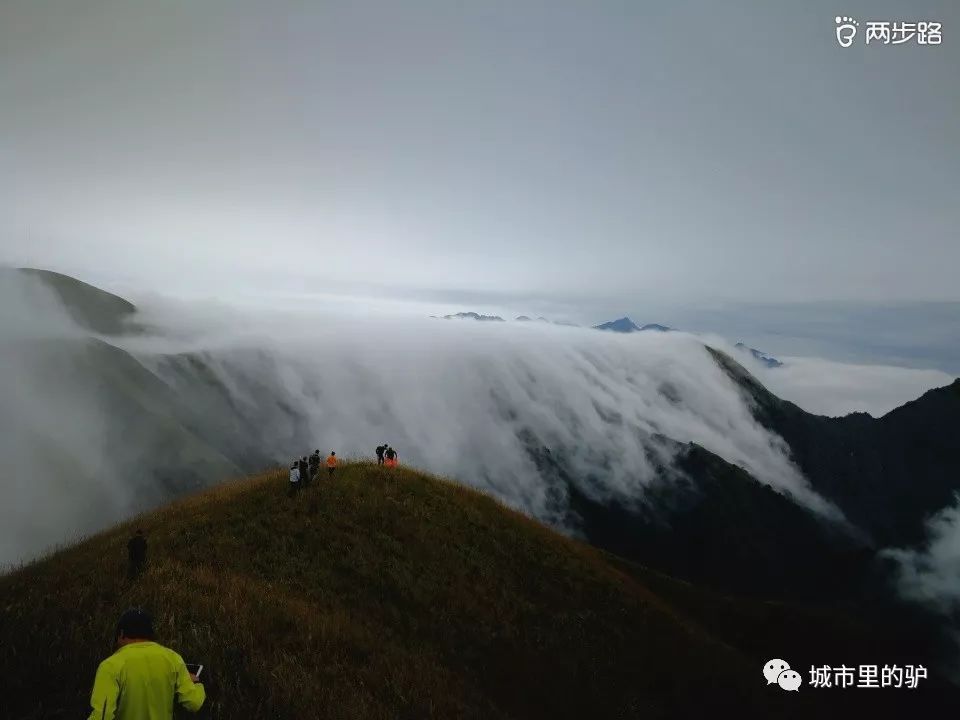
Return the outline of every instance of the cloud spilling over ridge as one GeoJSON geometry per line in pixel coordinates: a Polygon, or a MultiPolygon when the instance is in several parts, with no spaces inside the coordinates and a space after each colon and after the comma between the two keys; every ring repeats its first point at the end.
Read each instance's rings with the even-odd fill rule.
{"type": "MultiPolygon", "coordinates": [[[[147,298],[136,320],[147,332],[99,341],[78,329],[43,285],[16,278],[2,284],[5,295],[0,321],[4,365],[0,383],[4,437],[0,448],[10,470],[4,481],[7,495],[3,562],[108,523],[163,498],[162,491],[132,485],[131,480],[175,463],[154,450],[167,440],[131,433],[131,412],[158,417],[145,425],[148,432],[166,432],[172,416],[180,425],[177,443],[205,447],[179,452],[181,467],[194,455],[197,476],[209,482],[232,467],[251,468],[268,461],[285,462],[316,447],[345,456],[370,456],[375,445],[389,441],[406,462],[491,490],[509,503],[547,520],[558,521],[556,488],[547,487],[528,452],[532,446],[563,450],[564,463],[581,490],[596,499],[639,500],[661,464],[672,460],[659,437],[698,443],[814,511],[837,519],[839,512],[814,492],[789,459],[784,443],[755,422],[736,385],[718,368],[697,337],[684,333],[619,335],[538,323],[456,323],[394,313],[363,314],[310,304],[308,297],[275,309],[147,298]]],[[[831,373],[778,374],[735,357],[789,399],[831,373]]],[[[849,382],[852,368],[842,365],[838,382],[849,382]]],[[[733,352],[723,340],[708,338],[711,345],[733,352]]],[[[888,372],[879,376],[887,385],[900,377],[888,372]]]]}
{"type": "Polygon", "coordinates": [[[945,508],[931,518],[927,524],[928,539],[926,547],[921,550],[905,549],[893,549],[885,551],[885,555],[897,561],[899,573],[899,589],[905,597],[924,604],[948,616],[960,612],[960,495],[956,495],[954,504],[945,508]]]}
{"type": "MultiPolygon", "coordinates": [[[[641,500],[659,465],[671,463],[670,452],[660,438],[698,443],[815,512],[838,519],[840,512],[814,492],[790,460],[783,441],[755,422],[738,388],[710,357],[699,337],[680,332],[620,335],[538,323],[458,323],[393,313],[366,315],[317,309],[306,298],[280,310],[156,299],[138,300],[140,334],[96,340],[76,328],[48,292],[7,281],[0,327],[4,362],[0,385],[3,456],[11,470],[3,479],[10,501],[3,512],[3,563],[109,523],[183,489],[136,486],[130,480],[189,466],[197,481],[208,482],[271,462],[286,462],[317,447],[344,456],[370,457],[375,446],[386,441],[398,449],[402,461],[490,490],[509,503],[549,521],[559,521],[557,490],[542,479],[529,452],[531,446],[559,449],[579,490],[596,499],[641,500]],[[178,444],[177,459],[158,452],[172,437],[178,444]]],[[[745,363],[766,382],[783,368],[766,373],[745,363]]],[[[726,342],[709,337],[710,345],[734,353],[726,342]]]]}
{"type": "Polygon", "coordinates": [[[783,367],[767,368],[759,363],[737,356],[774,394],[795,403],[808,412],[830,416],[838,416],[859,411],[878,417],[918,397],[930,389],[950,384],[955,377],[939,370],[910,368],[879,365],[863,365],[835,362],[823,359],[806,357],[785,357],[783,367]]]}
{"type": "MultiPolygon", "coordinates": [[[[957,628],[957,621],[960,616],[960,494],[955,494],[953,505],[947,506],[927,521],[927,545],[920,549],[886,549],[880,554],[895,562],[898,592],[905,598],[918,603],[940,614],[944,621],[944,631],[960,653],[960,632],[957,628]]],[[[960,655],[955,654],[952,659],[951,676],[960,684],[960,655]]]]}
{"type": "MultiPolygon", "coordinates": [[[[493,490],[507,501],[542,517],[549,517],[547,495],[521,437],[550,448],[565,447],[571,471],[579,477],[602,475],[602,482],[583,490],[611,498],[637,498],[654,475],[649,458],[663,450],[652,438],[661,435],[683,442],[696,442],[750,471],[759,479],[821,513],[837,514],[814,492],[787,458],[784,443],[756,423],[734,384],[721,372],[696,337],[682,333],[619,336],[551,325],[456,323],[420,318],[345,318],[322,314],[244,313],[242,323],[229,311],[220,321],[209,315],[206,329],[194,326],[191,337],[148,338],[123,345],[162,375],[171,369],[158,359],[161,354],[200,353],[219,379],[249,407],[279,401],[302,412],[308,433],[323,450],[336,449],[340,454],[369,456],[375,444],[390,442],[407,462],[493,490]],[[284,397],[252,396],[240,379],[255,377],[284,397]]],[[[307,448],[283,446],[280,436],[275,449],[278,461],[307,448]]],[[[151,322],[155,326],[173,326],[156,307],[151,322]]]]}
{"type": "Polygon", "coordinates": [[[100,410],[96,388],[76,373],[76,359],[83,354],[86,335],[77,328],[51,292],[37,282],[10,271],[0,269],[0,457],[2,461],[0,516],[0,565],[28,556],[47,546],[115,520],[130,509],[128,493],[114,458],[104,444],[107,419],[100,410]]]}

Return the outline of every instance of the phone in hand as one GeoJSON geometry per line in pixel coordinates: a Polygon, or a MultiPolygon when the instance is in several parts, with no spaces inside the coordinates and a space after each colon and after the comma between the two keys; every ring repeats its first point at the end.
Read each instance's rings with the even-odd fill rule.
{"type": "Polygon", "coordinates": [[[190,663],[185,663],[187,669],[189,673],[195,677],[197,681],[199,681],[204,667],[202,664],[190,663]]]}

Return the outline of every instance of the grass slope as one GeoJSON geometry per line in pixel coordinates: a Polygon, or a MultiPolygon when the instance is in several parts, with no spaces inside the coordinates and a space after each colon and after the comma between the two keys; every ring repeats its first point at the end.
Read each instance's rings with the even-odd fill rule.
{"type": "Polygon", "coordinates": [[[137,308],[129,301],[69,276],[52,271],[32,268],[21,268],[20,272],[28,276],[37,278],[55,292],[68,312],[79,325],[94,332],[107,335],[113,335],[137,331],[136,325],[129,323],[137,308]]]}
{"type": "Polygon", "coordinates": [[[722,614],[722,608],[685,614],[678,608],[717,604],[688,587],[658,595],[646,587],[643,570],[631,570],[611,556],[560,535],[472,490],[409,470],[388,471],[366,463],[352,463],[292,499],[285,497],[285,470],[236,482],[178,501],[0,578],[0,677],[4,678],[3,718],[61,718],[82,716],[97,663],[109,653],[114,621],[124,608],[140,604],[155,614],[159,640],[210,669],[208,718],[487,718],[688,717],[706,710],[744,717],[809,716],[811,696],[763,687],[758,662],[708,633],[693,617],[722,614]],[[137,525],[148,531],[151,556],[147,573],[134,583],[125,579],[125,540],[137,525]],[[663,598],[689,596],[677,605],[663,598]]]}
{"type": "Polygon", "coordinates": [[[107,651],[113,622],[124,607],[141,603],[156,614],[162,640],[213,669],[212,709],[217,717],[571,717],[633,715],[664,716],[689,703],[687,673],[701,671],[711,684],[737,684],[738,656],[682,623],[658,599],[611,566],[594,550],[562,537],[478,493],[405,470],[387,473],[367,464],[342,466],[336,479],[287,500],[283,472],[229,485],[182,501],[135,521],[147,529],[151,547],[150,570],[134,585],[125,581],[123,546],[133,524],[119,527],[0,579],[4,608],[0,631],[5,647],[0,666],[5,681],[32,691],[8,696],[26,704],[9,708],[9,717],[73,717],[82,709],[96,665],[107,651]]]}

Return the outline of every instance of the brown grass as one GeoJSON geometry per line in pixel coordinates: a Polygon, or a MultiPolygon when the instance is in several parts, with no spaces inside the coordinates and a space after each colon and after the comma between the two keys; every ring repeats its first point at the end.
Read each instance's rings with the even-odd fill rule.
{"type": "Polygon", "coordinates": [[[324,477],[293,499],[286,498],[286,470],[230,483],[151,512],[0,578],[0,674],[7,688],[3,718],[81,718],[98,662],[111,651],[112,629],[122,609],[142,605],[155,615],[159,641],[209,668],[207,716],[218,718],[508,718],[683,717],[708,703],[713,713],[726,707],[746,715],[797,709],[796,694],[764,692],[755,663],[714,638],[596,550],[561,535],[463,486],[402,468],[390,471],[368,463],[341,464],[332,483],[324,477]],[[136,526],[145,528],[150,548],[147,572],[133,583],[126,579],[125,541],[136,526]]]}

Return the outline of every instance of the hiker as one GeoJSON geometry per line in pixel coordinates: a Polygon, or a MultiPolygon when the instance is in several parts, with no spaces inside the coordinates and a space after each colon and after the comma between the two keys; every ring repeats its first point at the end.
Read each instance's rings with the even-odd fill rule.
{"type": "Polygon", "coordinates": [[[182,657],[175,652],[154,642],[152,617],[142,609],[130,609],[122,614],[116,628],[116,651],[98,665],[90,701],[91,709],[89,720],[132,720],[173,718],[175,703],[192,713],[200,710],[206,698],[204,686],[197,681],[197,677],[189,672],[182,657]]]}
{"type": "Polygon", "coordinates": [[[299,488],[300,483],[299,466],[298,461],[294,460],[290,468],[288,490],[288,497],[295,495],[299,488]]]}
{"type": "Polygon", "coordinates": [[[128,579],[134,579],[142,573],[146,562],[147,542],[142,529],[138,529],[133,537],[131,537],[127,544],[129,565],[128,570],[128,579]]]}
{"type": "Polygon", "coordinates": [[[383,465],[384,461],[384,453],[387,447],[385,444],[377,446],[376,451],[377,461],[377,465],[383,465]]]}
{"type": "Polygon", "coordinates": [[[336,453],[332,450],[326,461],[329,476],[332,480],[337,464],[336,453]]]}
{"type": "Polygon", "coordinates": [[[386,459],[385,464],[389,467],[396,467],[397,463],[398,454],[392,447],[388,447],[385,451],[385,455],[386,459]]]}
{"type": "Polygon", "coordinates": [[[319,449],[316,449],[309,459],[309,476],[311,483],[318,472],[321,460],[319,449]]]}
{"type": "Polygon", "coordinates": [[[300,473],[301,481],[301,486],[304,488],[309,487],[312,479],[312,474],[311,459],[306,456],[303,456],[303,460],[298,461],[298,469],[300,473]],[[303,461],[307,461],[304,467],[303,461]]]}

